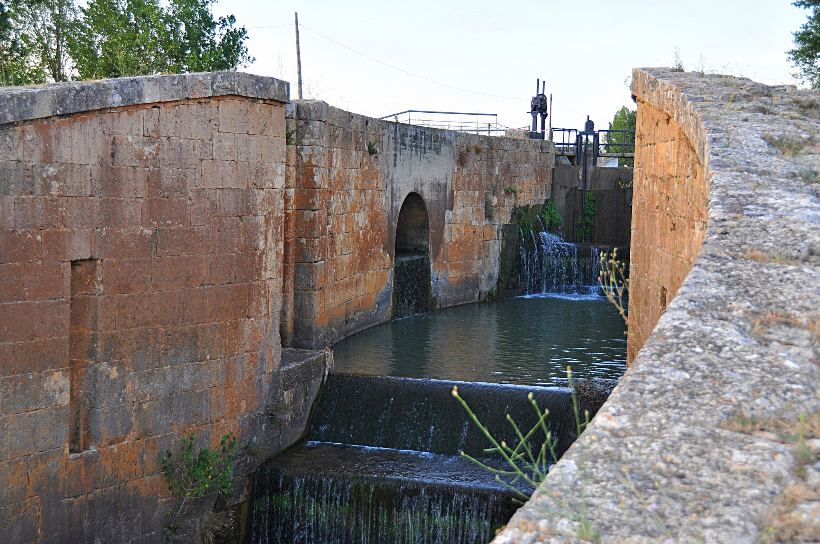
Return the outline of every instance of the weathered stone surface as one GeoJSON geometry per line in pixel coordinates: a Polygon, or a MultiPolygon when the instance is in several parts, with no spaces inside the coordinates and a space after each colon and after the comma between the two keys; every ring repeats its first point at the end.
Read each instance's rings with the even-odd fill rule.
{"type": "Polygon", "coordinates": [[[7,87],[1,90],[0,109],[0,124],[28,121],[62,115],[135,105],[225,96],[240,96],[286,103],[289,99],[289,83],[277,79],[238,72],[213,72],[173,75],[144,76],[108,79],[91,82],[72,82],[30,87],[7,87]]]}
{"type": "Polygon", "coordinates": [[[630,304],[630,346],[633,363],[592,423],[495,541],[501,543],[568,542],[599,539],[604,542],[737,542],[782,541],[788,537],[818,541],[817,523],[810,516],[820,496],[816,471],[818,451],[807,452],[805,443],[817,434],[820,405],[818,342],[820,211],[817,176],[820,169],[820,93],[785,87],[770,87],[739,78],[645,69],[633,72],[632,90],[639,103],[632,247],[633,282],[630,304]]]}
{"type": "MultiPolygon", "coordinates": [[[[216,446],[223,435],[233,431],[241,446],[256,441],[256,450],[271,454],[299,437],[322,376],[323,353],[294,359],[280,372],[279,322],[283,263],[286,82],[244,74],[217,73],[120,79],[0,90],[0,423],[0,528],[7,542],[147,542],[161,541],[165,513],[174,506],[156,460],[160,450],[177,448],[181,436],[194,432],[199,444],[216,446]],[[278,419],[271,414],[284,404],[294,408],[278,419]]],[[[237,465],[237,483],[262,460],[244,456],[237,465]]]]}
{"type": "Polygon", "coordinates": [[[395,236],[399,213],[406,197],[413,191],[423,198],[429,215],[432,292],[437,308],[478,301],[494,292],[498,277],[500,245],[498,226],[509,222],[515,205],[542,204],[549,195],[554,153],[550,142],[471,135],[378,120],[346,112],[319,101],[292,102],[288,108],[289,155],[286,180],[285,213],[285,275],[282,335],[288,345],[317,348],[329,345],[351,334],[390,319],[394,280],[395,236]],[[303,308],[311,312],[312,319],[304,319],[303,308]]]}

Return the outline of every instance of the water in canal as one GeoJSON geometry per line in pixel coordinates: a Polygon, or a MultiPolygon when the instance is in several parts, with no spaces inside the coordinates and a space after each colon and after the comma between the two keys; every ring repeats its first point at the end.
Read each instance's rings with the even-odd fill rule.
{"type": "MultiPolygon", "coordinates": [[[[255,544],[290,543],[380,544],[384,543],[437,544],[488,542],[517,508],[510,488],[496,480],[494,474],[470,463],[458,453],[464,451],[499,469],[504,461],[486,453],[487,440],[451,395],[454,385],[496,439],[515,445],[516,435],[506,419],[508,414],[525,430],[537,424],[529,398],[551,414],[546,423],[556,442],[556,459],[577,437],[572,390],[565,387],[566,367],[571,365],[575,377],[616,379],[625,371],[625,328],[620,316],[595,287],[597,248],[565,243],[557,236],[541,233],[522,240],[520,255],[523,286],[531,295],[489,303],[467,305],[397,319],[347,338],[334,346],[335,367],[315,403],[305,439],[263,465],[255,474],[252,487],[248,542],[255,544]]],[[[580,413],[587,409],[593,416],[603,399],[590,397],[579,388],[580,413]]],[[[511,480],[517,490],[529,494],[533,487],[511,480]]],[[[539,441],[527,433],[530,451],[538,451],[539,441]]]]}
{"type": "Polygon", "coordinates": [[[602,297],[594,295],[544,295],[513,298],[493,303],[472,304],[392,321],[347,338],[334,346],[336,372],[403,377],[428,378],[528,385],[554,385],[565,376],[567,365],[572,366],[576,376],[617,379],[624,371],[626,339],[624,323],[614,308],[602,297]]]}

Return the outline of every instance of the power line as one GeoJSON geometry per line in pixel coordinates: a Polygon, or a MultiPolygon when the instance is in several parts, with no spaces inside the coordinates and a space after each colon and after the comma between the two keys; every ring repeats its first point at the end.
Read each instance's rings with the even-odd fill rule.
{"type": "Polygon", "coordinates": [[[410,76],[431,83],[463,92],[506,100],[520,100],[520,97],[509,97],[496,95],[472,90],[456,86],[441,82],[419,74],[414,73],[374,57],[368,54],[355,49],[345,44],[327,36],[301,23],[301,27],[318,36],[338,46],[348,50],[369,60],[410,76]]]}
{"type": "Polygon", "coordinates": [[[256,26],[249,26],[244,28],[251,29],[265,29],[276,28],[291,27],[295,25],[292,23],[285,23],[283,24],[268,25],[256,26]]]}

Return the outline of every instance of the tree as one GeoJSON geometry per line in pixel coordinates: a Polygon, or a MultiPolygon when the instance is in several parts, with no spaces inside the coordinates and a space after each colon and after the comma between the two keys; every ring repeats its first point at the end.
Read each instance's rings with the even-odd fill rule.
{"type": "Polygon", "coordinates": [[[81,9],[82,15],[77,22],[69,40],[69,49],[80,79],[90,79],[160,73],[172,71],[169,56],[170,42],[167,15],[156,0],[91,0],[87,6],[81,9]]]}
{"type": "MultiPolygon", "coordinates": [[[[637,112],[629,109],[624,106],[619,109],[615,114],[613,120],[609,125],[609,130],[623,130],[632,131],[631,133],[615,132],[608,134],[606,143],[609,152],[617,153],[620,152],[634,152],[634,132],[636,128],[636,118],[637,112]]],[[[618,163],[619,166],[633,166],[633,158],[620,157],[618,163]]]]}
{"type": "Polygon", "coordinates": [[[64,81],[68,79],[70,62],[66,47],[67,35],[76,12],[72,0],[10,0],[3,3],[0,18],[0,61],[1,83],[5,85],[16,85],[49,81],[64,81]]]}
{"type": "Polygon", "coordinates": [[[237,27],[235,17],[231,15],[214,19],[211,10],[214,0],[90,0],[79,9],[73,0],[0,0],[0,85],[17,85],[78,78],[82,79],[199,71],[234,70],[253,61],[246,46],[247,33],[244,27],[237,27]]]}
{"type": "Polygon", "coordinates": [[[797,7],[811,10],[807,20],[794,35],[794,42],[796,47],[788,52],[789,58],[798,70],[796,77],[804,81],[814,88],[820,88],[820,0],[798,0],[792,3],[797,7]]]}
{"type": "Polygon", "coordinates": [[[175,71],[184,72],[192,72],[226,70],[233,70],[240,66],[245,66],[254,61],[244,43],[248,37],[245,27],[235,28],[236,18],[231,15],[214,20],[209,8],[215,0],[171,0],[170,5],[169,29],[172,35],[171,48],[175,71]]]}
{"type": "Polygon", "coordinates": [[[39,69],[33,59],[33,49],[31,45],[19,31],[18,13],[9,2],[0,2],[0,85],[22,85],[32,83],[41,83],[45,81],[46,75],[44,71],[39,69]]]}
{"type": "Polygon", "coordinates": [[[235,27],[236,20],[232,15],[214,20],[210,10],[213,0],[171,0],[166,9],[157,0],[92,0],[81,10],[82,14],[68,43],[80,78],[117,77],[168,72],[177,73],[201,71],[232,70],[252,62],[246,46],[247,33],[244,27],[235,27]]]}

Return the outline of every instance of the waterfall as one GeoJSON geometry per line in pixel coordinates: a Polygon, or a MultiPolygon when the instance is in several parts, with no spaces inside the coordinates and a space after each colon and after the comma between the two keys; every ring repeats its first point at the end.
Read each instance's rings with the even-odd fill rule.
{"type": "Polygon", "coordinates": [[[520,232],[519,245],[519,253],[521,261],[522,281],[525,295],[554,294],[596,296],[601,292],[597,282],[599,267],[599,247],[587,244],[578,244],[566,242],[558,235],[543,230],[539,232],[520,232]]]}
{"type": "Polygon", "coordinates": [[[314,466],[312,471],[294,471],[292,467],[268,466],[256,473],[253,486],[266,491],[253,497],[250,542],[262,544],[284,543],[359,543],[363,544],[400,543],[450,543],[477,544],[491,540],[497,528],[505,523],[516,509],[511,493],[501,488],[492,490],[413,480],[402,480],[351,473],[350,467],[331,460],[326,465],[321,450],[311,451],[314,466]]]}
{"type": "MultiPolygon", "coordinates": [[[[336,374],[330,374],[315,405],[305,440],[270,460],[254,474],[250,499],[250,544],[291,543],[409,543],[487,543],[515,511],[514,493],[495,479],[493,474],[458,455],[462,449],[501,469],[500,460],[487,459],[481,452],[489,444],[450,395],[454,385],[498,439],[514,443],[515,433],[505,419],[508,413],[526,430],[539,421],[527,399],[531,392],[535,401],[552,414],[546,423],[558,442],[558,456],[568,448],[575,436],[570,391],[565,388],[474,383],[336,374]]],[[[581,396],[581,409],[597,410],[581,396]]],[[[522,492],[529,493],[533,488],[515,483],[522,492]]]]}

